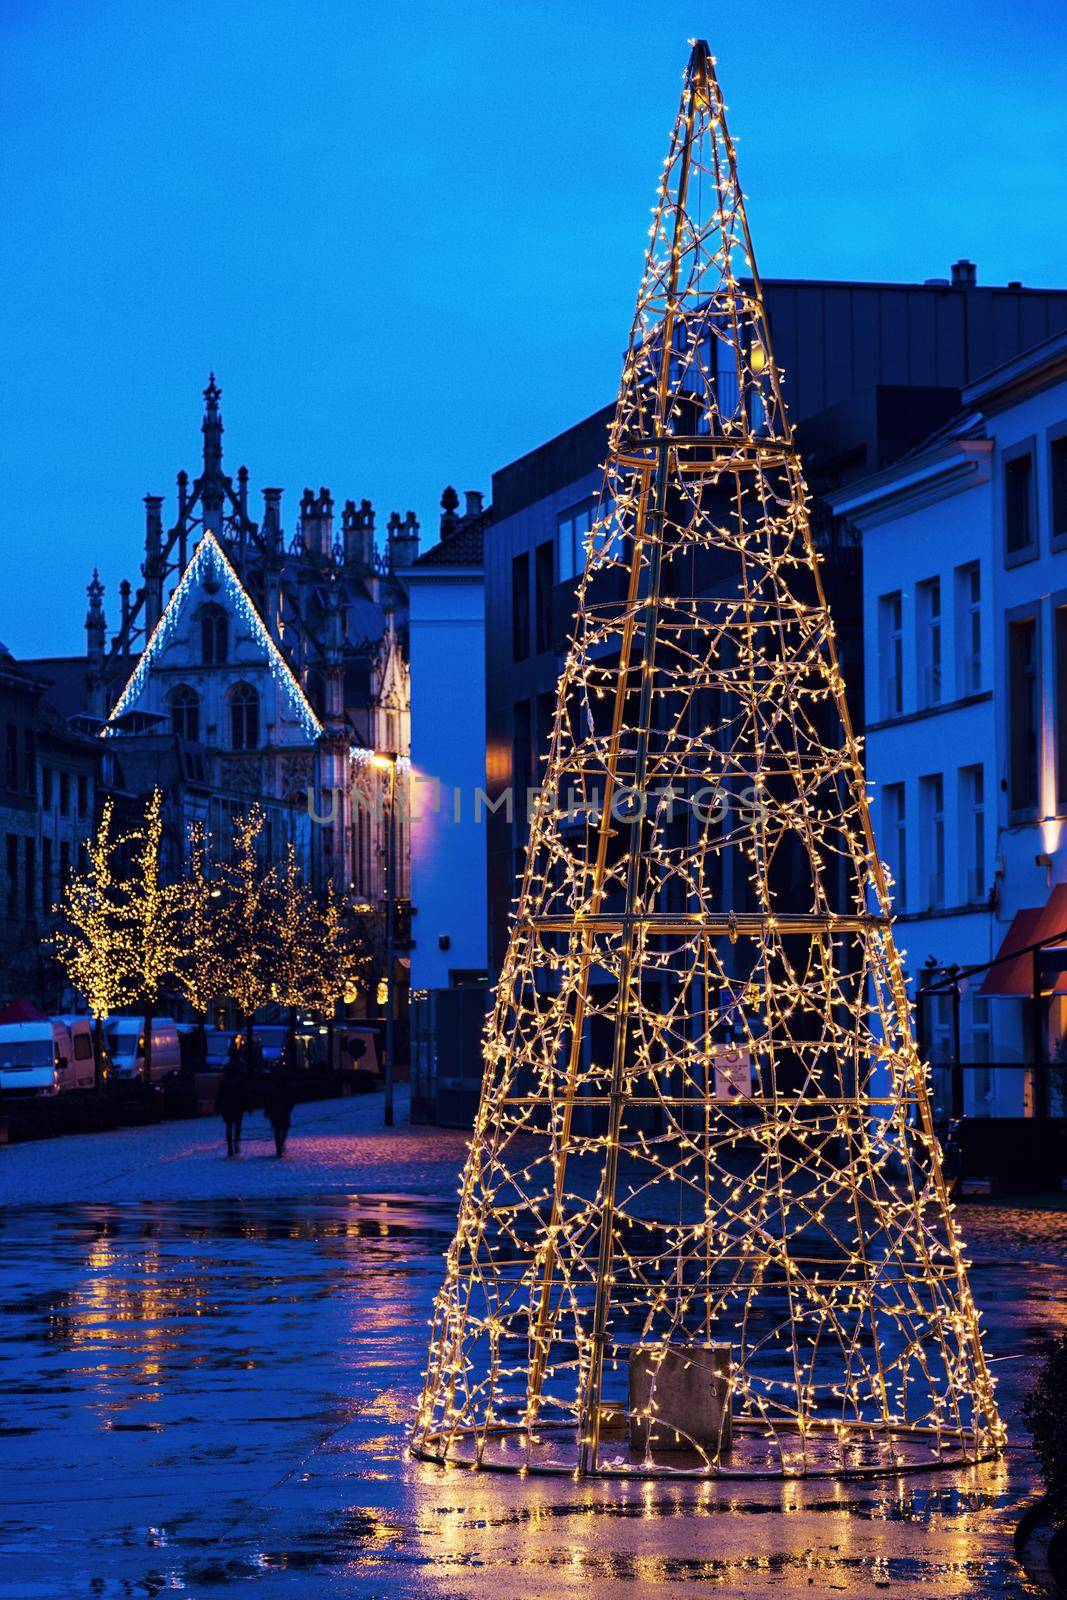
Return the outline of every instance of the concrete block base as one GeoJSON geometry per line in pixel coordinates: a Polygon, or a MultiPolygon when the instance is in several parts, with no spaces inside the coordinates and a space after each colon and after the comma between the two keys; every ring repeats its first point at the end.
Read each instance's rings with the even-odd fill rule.
{"type": "Polygon", "coordinates": [[[730,1401],[731,1347],[723,1343],[636,1347],[629,1357],[629,1432],[631,1449],[643,1453],[648,1449],[665,1451],[692,1450],[696,1445],[713,1455],[730,1448],[732,1429],[730,1401]]]}

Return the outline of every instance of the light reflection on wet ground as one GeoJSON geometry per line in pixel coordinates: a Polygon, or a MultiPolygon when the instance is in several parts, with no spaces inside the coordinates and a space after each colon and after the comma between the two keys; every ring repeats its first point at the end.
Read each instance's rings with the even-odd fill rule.
{"type": "MultiPolygon", "coordinates": [[[[590,1485],[436,1469],[405,1458],[405,1435],[420,1376],[427,1316],[451,1227],[451,1200],[331,1198],[304,1193],[277,1198],[180,1200],[9,1208],[0,1219],[0,1600],[171,1595],[397,1596],[521,1600],[551,1595],[792,1596],[830,1595],[1013,1596],[1027,1593],[1011,1556],[1011,1528],[1033,1481],[1029,1457],[1017,1441],[1006,1461],[953,1476],[912,1477],[879,1484],[590,1485]]],[[[974,1207],[963,1215],[1005,1411],[1012,1422],[1040,1334],[1067,1319],[1067,1215],[974,1207]]]]}

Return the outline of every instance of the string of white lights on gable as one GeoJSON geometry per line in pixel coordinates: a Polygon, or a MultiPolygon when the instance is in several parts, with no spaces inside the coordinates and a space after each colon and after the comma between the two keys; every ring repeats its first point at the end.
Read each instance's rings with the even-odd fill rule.
{"type": "Polygon", "coordinates": [[[235,613],[265,654],[272,677],[286,695],[306,735],[313,740],[322,736],[323,729],[299,683],[266,627],[214,534],[208,530],[203,536],[155,627],[139,660],[112,711],[102,732],[104,737],[117,732],[116,723],[134,704],[143,690],[153,663],[172,635],[189,594],[210,572],[217,576],[235,613]]]}

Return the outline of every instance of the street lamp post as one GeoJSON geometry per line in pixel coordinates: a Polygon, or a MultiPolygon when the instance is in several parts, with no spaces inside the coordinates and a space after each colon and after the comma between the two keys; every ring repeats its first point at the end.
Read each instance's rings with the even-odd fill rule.
{"type": "Polygon", "coordinates": [[[389,770],[389,810],[386,855],[386,987],[385,1092],[384,1125],[391,1128],[394,1124],[394,1097],[395,1001],[394,972],[395,962],[396,852],[396,794],[398,757],[396,752],[381,752],[374,757],[375,766],[389,770]]]}

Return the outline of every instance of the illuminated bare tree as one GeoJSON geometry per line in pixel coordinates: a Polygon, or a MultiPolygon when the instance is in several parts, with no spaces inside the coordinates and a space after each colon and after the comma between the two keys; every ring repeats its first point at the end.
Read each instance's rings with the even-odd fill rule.
{"type": "Polygon", "coordinates": [[[219,864],[220,896],[218,918],[218,948],[223,971],[222,991],[232,998],[242,1019],[247,1066],[252,1067],[253,1027],[257,1010],[270,999],[279,947],[278,927],[281,897],[278,873],[262,860],[261,840],[266,818],[261,807],[254,805],[234,822],[233,850],[230,859],[219,864]]]}
{"type": "Polygon", "coordinates": [[[183,876],[179,888],[179,935],[175,979],[180,993],[197,1017],[201,1064],[205,1058],[205,1027],[211,1002],[225,993],[226,970],[220,947],[220,906],[221,890],[217,872],[212,872],[209,836],[203,823],[190,824],[183,876]]]}
{"type": "Polygon", "coordinates": [[[153,1026],[162,995],[175,974],[179,961],[179,920],[181,900],[180,886],[164,883],[162,875],[163,793],[156,787],[148,801],[142,823],[130,836],[133,847],[130,873],[123,887],[124,915],[123,937],[126,941],[130,975],[131,998],[140,1004],[143,1014],[143,1074],[146,1085],[152,1082],[153,1026]]]}
{"type": "Polygon", "coordinates": [[[296,1026],[298,1009],[316,1004],[320,969],[328,958],[315,901],[304,880],[293,844],[289,842],[284,867],[279,875],[275,927],[276,949],[273,962],[271,997],[287,1010],[286,1058],[290,1068],[296,1064],[296,1026]]]}
{"type": "Polygon", "coordinates": [[[87,863],[83,871],[74,872],[64,887],[57,910],[60,922],[51,942],[69,985],[82,996],[94,1021],[96,1086],[100,1086],[103,1057],[103,1025],[106,1018],[132,996],[133,980],[125,912],[115,860],[123,842],[113,834],[113,802],[107,798],[95,836],[86,846],[87,863]]]}

